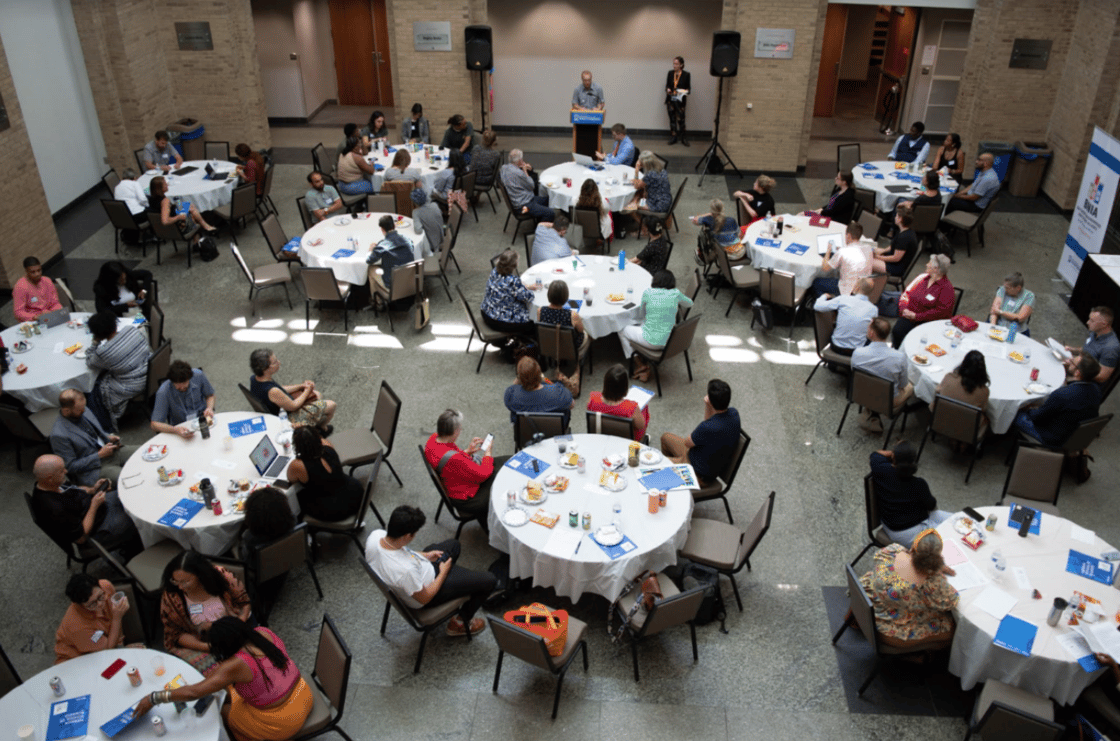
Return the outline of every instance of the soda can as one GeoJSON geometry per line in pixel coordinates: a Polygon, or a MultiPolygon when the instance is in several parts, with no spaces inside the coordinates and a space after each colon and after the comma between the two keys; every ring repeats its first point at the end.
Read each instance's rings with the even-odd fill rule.
{"type": "Polygon", "coordinates": [[[667,505],[667,492],[662,489],[659,493],[659,506],[664,509],[667,505]]]}
{"type": "Polygon", "coordinates": [[[580,516],[578,511],[572,510],[569,514],[569,527],[575,528],[579,526],[580,522],[580,516]]]}
{"type": "Polygon", "coordinates": [[[591,526],[591,514],[588,512],[584,512],[582,516],[582,528],[585,530],[590,530],[591,526]]]}
{"type": "Polygon", "coordinates": [[[997,521],[997,516],[994,514],[990,514],[987,518],[985,525],[985,529],[990,532],[994,531],[997,521]]]}
{"type": "Polygon", "coordinates": [[[516,494],[515,490],[507,490],[507,503],[509,507],[514,507],[516,504],[516,494]]]}
{"type": "Polygon", "coordinates": [[[578,457],[578,472],[583,475],[586,471],[586,458],[582,455],[578,457]]]}
{"type": "Polygon", "coordinates": [[[213,514],[216,516],[222,515],[223,513],[222,507],[220,501],[216,497],[213,502],[213,514]]]}
{"type": "Polygon", "coordinates": [[[1037,367],[1033,367],[1030,373],[1030,377],[1031,381],[1037,381],[1039,376],[1039,370],[1037,367]]]}
{"type": "Polygon", "coordinates": [[[650,491],[648,494],[648,504],[647,509],[650,514],[656,514],[659,510],[660,505],[659,504],[660,500],[658,492],[654,491],[650,491]]]}
{"type": "Polygon", "coordinates": [[[49,685],[55,696],[60,697],[65,694],[65,690],[61,680],[57,675],[49,680],[49,685]]]}
{"type": "Polygon", "coordinates": [[[167,732],[166,726],[162,718],[156,714],[151,717],[151,724],[154,735],[158,737],[164,736],[167,732]]]}
{"type": "Polygon", "coordinates": [[[127,675],[131,685],[136,688],[141,685],[142,679],[139,671],[134,665],[127,670],[127,675]]]}

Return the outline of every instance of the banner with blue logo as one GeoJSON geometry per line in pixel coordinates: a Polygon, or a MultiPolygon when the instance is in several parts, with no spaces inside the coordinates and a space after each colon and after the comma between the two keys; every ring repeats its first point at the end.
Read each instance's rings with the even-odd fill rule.
{"type": "Polygon", "coordinates": [[[1099,128],[1095,127],[1082,181],[1058,270],[1059,275],[1071,286],[1075,284],[1082,265],[1088,254],[1100,252],[1120,179],[1120,142],[1099,128]]]}

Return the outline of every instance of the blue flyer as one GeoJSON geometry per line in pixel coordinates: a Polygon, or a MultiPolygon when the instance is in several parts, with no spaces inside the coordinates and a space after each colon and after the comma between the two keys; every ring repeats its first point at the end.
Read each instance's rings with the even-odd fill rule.
{"type": "Polygon", "coordinates": [[[158,523],[177,529],[182,529],[203,507],[204,503],[183,498],[158,520],[158,523]]]}
{"type": "Polygon", "coordinates": [[[870,179],[883,180],[885,176],[881,173],[871,173],[865,176],[865,177],[870,179]]]}
{"type": "Polygon", "coordinates": [[[520,451],[506,462],[505,466],[510,468],[531,478],[535,478],[549,467],[550,465],[524,451],[520,451]]]}
{"type": "Polygon", "coordinates": [[[50,713],[46,735],[46,741],[57,741],[77,737],[84,737],[87,731],[89,716],[90,694],[52,703],[50,713]]]}
{"type": "Polygon", "coordinates": [[[130,706],[116,716],[100,726],[100,730],[107,736],[111,738],[115,737],[132,723],[135,718],[134,714],[135,706],[130,706]]]}
{"type": "Polygon", "coordinates": [[[340,259],[352,256],[357,253],[353,250],[343,248],[338,250],[331,255],[332,259],[340,259]]]}
{"type": "Polygon", "coordinates": [[[243,436],[266,431],[266,424],[263,416],[258,416],[248,419],[229,423],[228,427],[231,437],[237,438],[243,436]]]}
{"type": "Polygon", "coordinates": [[[618,544],[611,546],[607,546],[600,543],[592,535],[592,539],[613,561],[636,549],[636,546],[628,536],[624,536],[623,540],[618,544]]]}
{"type": "Polygon", "coordinates": [[[808,251],[809,247],[807,244],[793,243],[787,247],[785,251],[789,253],[797,255],[802,255],[808,251]]]}
{"type": "Polygon", "coordinates": [[[763,247],[780,248],[782,244],[781,240],[769,239],[763,238],[759,238],[755,240],[755,245],[763,247]]]}
{"type": "Polygon", "coordinates": [[[1033,624],[1019,618],[1007,614],[1001,621],[993,642],[996,645],[1025,656],[1030,656],[1038,628],[1033,624]]]}
{"type": "MultiPolygon", "coordinates": [[[[1009,514],[1008,527],[1018,530],[1020,526],[1021,522],[1015,515],[1017,504],[1014,502],[1009,502],[1009,514]]],[[[1040,535],[1041,511],[1037,510],[1033,510],[1034,514],[1031,525],[1029,529],[1030,534],[1036,535],[1040,535]]],[[[1020,505],[1023,507],[1029,507],[1029,505],[1020,505]]]]}
{"type": "Polygon", "coordinates": [[[647,489],[665,490],[666,491],[685,486],[685,482],[673,467],[664,468],[639,478],[637,482],[647,489]]]}
{"type": "Polygon", "coordinates": [[[1106,585],[1111,585],[1115,566],[1113,562],[1107,561],[1070,549],[1067,561],[1066,571],[1079,575],[1106,585]]]}
{"type": "Polygon", "coordinates": [[[282,249],[282,251],[293,253],[298,253],[299,251],[302,237],[292,237],[282,249]]]}

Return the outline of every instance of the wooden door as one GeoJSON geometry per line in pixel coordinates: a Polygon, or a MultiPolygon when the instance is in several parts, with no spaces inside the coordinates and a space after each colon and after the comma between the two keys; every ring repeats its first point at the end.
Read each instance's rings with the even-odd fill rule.
{"type": "Polygon", "coordinates": [[[830,4],[827,9],[826,21],[822,43],[822,48],[814,106],[814,117],[833,117],[834,109],[839,80],[839,67],[843,52],[847,21],[847,6],[830,4]]]}
{"type": "Polygon", "coordinates": [[[330,0],[329,8],[340,104],[362,106],[391,106],[393,102],[390,68],[389,37],[386,20],[385,0],[330,0]]]}
{"type": "Polygon", "coordinates": [[[385,107],[390,107],[394,105],[394,98],[392,85],[391,70],[390,37],[387,23],[386,0],[371,0],[375,45],[374,52],[376,59],[375,68],[378,92],[378,99],[376,104],[385,107]]]}

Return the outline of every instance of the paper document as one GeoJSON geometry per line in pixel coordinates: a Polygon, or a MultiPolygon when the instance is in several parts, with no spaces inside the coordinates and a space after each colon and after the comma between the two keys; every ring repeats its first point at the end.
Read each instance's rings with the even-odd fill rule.
{"type": "Polygon", "coordinates": [[[947,577],[947,581],[959,592],[984,585],[989,581],[975,565],[970,562],[966,561],[959,565],[951,567],[956,571],[955,575],[947,577]]]}
{"type": "Polygon", "coordinates": [[[1095,545],[1096,536],[1094,531],[1088,529],[1071,522],[1071,529],[1070,533],[1071,537],[1090,546],[1095,545]]]}
{"type": "Polygon", "coordinates": [[[998,620],[1002,620],[1014,606],[1018,600],[1001,589],[995,586],[989,586],[973,601],[973,606],[983,610],[998,620]]]}
{"type": "Polygon", "coordinates": [[[1015,578],[1018,588],[1027,591],[1031,590],[1031,583],[1025,569],[1022,567],[1012,567],[1010,570],[1015,578]]]}
{"type": "Polygon", "coordinates": [[[547,554],[557,558],[572,559],[576,548],[585,533],[582,529],[575,529],[568,527],[555,527],[543,550],[547,554]]]}
{"type": "Polygon", "coordinates": [[[211,465],[221,469],[228,470],[235,470],[236,466],[233,462],[228,461],[221,459],[216,459],[211,460],[211,465]]]}
{"type": "Polygon", "coordinates": [[[951,567],[955,567],[957,564],[968,563],[967,557],[963,554],[958,546],[952,540],[943,541],[942,554],[945,563],[951,567]]]}
{"type": "Polygon", "coordinates": [[[646,408],[654,395],[654,392],[637,386],[631,386],[624,400],[631,400],[637,403],[640,409],[646,408]]]}
{"type": "Polygon", "coordinates": [[[1074,633],[1064,633],[1056,637],[1057,642],[1079,663],[1086,672],[1093,672],[1103,667],[1082,635],[1074,633]]]}
{"type": "Polygon", "coordinates": [[[1085,639],[1090,649],[1095,652],[1105,653],[1115,657],[1120,655],[1120,632],[1116,628],[1112,620],[1104,619],[1090,625],[1084,622],[1072,628],[1085,639]]]}

